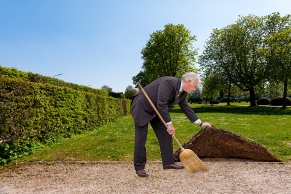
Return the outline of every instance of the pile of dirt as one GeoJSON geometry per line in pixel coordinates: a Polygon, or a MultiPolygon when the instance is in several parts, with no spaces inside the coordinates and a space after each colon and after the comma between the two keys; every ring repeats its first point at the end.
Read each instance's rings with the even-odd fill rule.
{"type": "MultiPolygon", "coordinates": [[[[196,155],[201,158],[228,158],[245,159],[257,161],[272,162],[280,162],[280,160],[278,159],[263,146],[253,141],[247,139],[243,137],[227,131],[213,127],[209,127],[200,131],[200,132],[196,134],[183,146],[185,149],[189,149],[193,150],[196,155]]],[[[177,162],[180,162],[179,155],[181,151],[179,148],[174,155],[174,160],[177,162]]]]}

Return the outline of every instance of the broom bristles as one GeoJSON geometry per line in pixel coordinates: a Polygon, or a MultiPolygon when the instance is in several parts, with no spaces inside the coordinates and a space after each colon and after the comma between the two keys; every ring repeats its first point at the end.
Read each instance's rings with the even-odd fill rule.
{"type": "Polygon", "coordinates": [[[184,166],[187,171],[192,172],[201,172],[208,171],[209,169],[209,167],[203,163],[193,151],[189,149],[182,149],[181,153],[180,154],[180,158],[181,162],[184,166]]]}

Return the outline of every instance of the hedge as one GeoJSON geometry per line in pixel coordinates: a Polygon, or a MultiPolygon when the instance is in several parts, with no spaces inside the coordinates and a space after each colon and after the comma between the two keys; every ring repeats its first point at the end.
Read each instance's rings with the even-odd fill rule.
{"type": "Polygon", "coordinates": [[[257,105],[270,105],[271,101],[269,98],[266,97],[262,97],[257,100],[257,105]]]}
{"type": "MultiPolygon", "coordinates": [[[[277,97],[271,100],[271,105],[274,106],[282,106],[283,104],[283,97],[277,97]]],[[[291,105],[291,100],[288,96],[286,99],[286,105],[289,106],[291,105]]]]}
{"type": "Polygon", "coordinates": [[[62,137],[69,137],[73,134],[78,134],[83,132],[97,129],[102,125],[124,115],[129,114],[130,104],[129,100],[113,98],[108,96],[100,95],[95,92],[91,92],[73,89],[69,87],[60,86],[56,86],[46,83],[45,84],[26,81],[22,78],[11,78],[3,76],[0,79],[0,160],[0,164],[5,164],[17,158],[31,153],[40,146],[44,144],[57,141],[62,137]]]}
{"type": "Polygon", "coordinates": [[[1,77],[8,78],[17,78],[22,79],[22,80],[36,83],[49,84],[56,86],[61,86],[71,88],[77,90],[84,91],[92,93],[99,95],[108,96],[108,92],[107,92],[103,90],[96,89],[86,86],[79,85],[77,84],[69,83],[59,79],[51,77],[33,73],[31,72],[27,72],[21,71],[15,68],[10,68],[4,67],[0,65],[0,79],[1,77]]]}

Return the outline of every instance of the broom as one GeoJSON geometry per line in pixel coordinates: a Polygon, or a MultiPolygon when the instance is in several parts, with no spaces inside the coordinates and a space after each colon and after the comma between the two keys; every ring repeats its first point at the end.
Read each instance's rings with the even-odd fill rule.
{"type": "MultiPolygon", "coordinates": [[[[184,149],[175,136],[173,136],[173,137],[179,146],[180,146],[181,152],[179,155],[181,161],[187,171],[192,172],[201,172],[208,171],[209,169],[209,167],[202,162],[199,158],[192,150],[188,149],[184,149]]],[[[152,102],[139,82],[137,82],[138,85],[145,96],[155,111],[158,116],[165,126],[167,129],[167,125],[162,117],[159,113],[155,106],[152,102]]]]}

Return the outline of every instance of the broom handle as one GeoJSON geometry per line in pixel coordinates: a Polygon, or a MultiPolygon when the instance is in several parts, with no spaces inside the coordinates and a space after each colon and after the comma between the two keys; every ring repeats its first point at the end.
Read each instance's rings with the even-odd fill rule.
{"type": "MultiPolygon", "coordinates": [[[[137,84],[140,88],[143,93],[151,105],[153,109],[154,109],[156,113],[159,117],[162,122],[165,126],[167,128],[168,128],[166,123],[158,111],[155,106],[152,102],[150,98],[149,98],[147,94],[143,88],[138,81],[137,84]]],[[[173,137],[179,146],[180,146],[181,150],[182,150],[184,149],[175,136],[174,134],[173,137]]]]}

